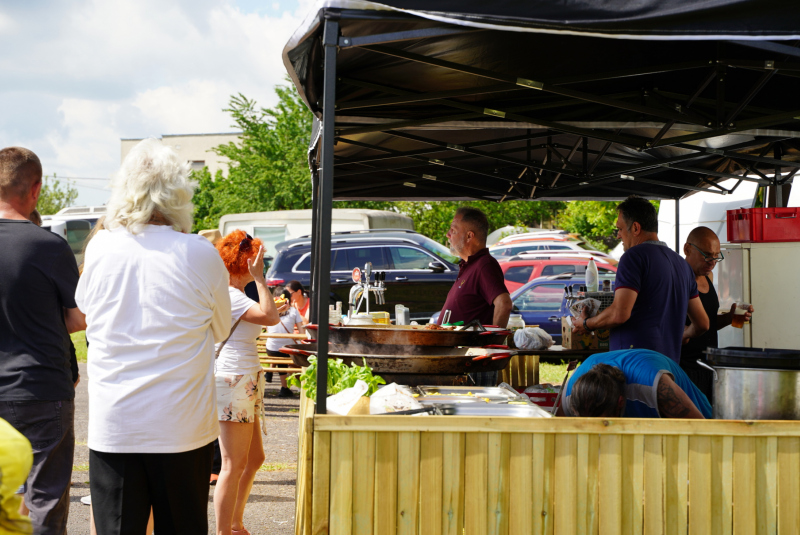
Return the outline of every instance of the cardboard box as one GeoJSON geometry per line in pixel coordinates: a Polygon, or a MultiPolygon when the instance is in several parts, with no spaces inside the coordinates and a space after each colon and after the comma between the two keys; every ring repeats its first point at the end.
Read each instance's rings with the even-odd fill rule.
{"type": "Polygon", "coordinates": [[[581,350],[594,349],[602,351],[609,351],[610,333],[609,329],[599,329],[589,333],[585,333],[578,336],[573,336],[571,325],[567,317],[562,317],[562,347],[565,349],[574,349],[581,350]]]}

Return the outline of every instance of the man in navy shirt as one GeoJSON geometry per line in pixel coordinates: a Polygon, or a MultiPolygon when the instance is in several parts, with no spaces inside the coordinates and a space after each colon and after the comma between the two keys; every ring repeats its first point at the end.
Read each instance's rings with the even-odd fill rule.
{"type": "Polygon", "coordinates": [[[576,334],[597,329],[611,329],[610,350],[635,349],[650,349],[665,355],[677,363],[680,359],[682,339],[700,337],[709,327],[709,320],[698,297],[698,291],[693,272],[682,258],[657,238],[658,223],[655,208],[649,201],[637,196],[631,196],[618,206],[617,231],[625,251],[618,266],[613,303],[596,317],[578,319],[573,330],[576,334]],[[684,327],[687,314],[691,321],[691,326],[684,327]]]}

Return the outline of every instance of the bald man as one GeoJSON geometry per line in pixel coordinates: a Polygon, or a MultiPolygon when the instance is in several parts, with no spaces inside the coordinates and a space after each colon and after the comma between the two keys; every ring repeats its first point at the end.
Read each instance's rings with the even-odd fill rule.
{"type": "MultiPolygon", "coordinates": [[[[694,273],[701,303],[710,321],[710,329],[699,337],[691,339],[684,337],[684,344],[681,351],[680,366],[704,394],[711,400],[713,385],[713,373],[695,363],[698,359],[705,360],[704,350],[710,347],[714,348],[718,347],[717,331],[730,324],[736,307],[735,302],[728,313],[718,315],[719,300],[713,285],[713,270],[717,263],[723,260],[717,235],[708,227],[700,226],[691,231],[684,246],[686,261],[694,273]]],[[[745,317],[749,320],[753,309],[752,305],[745,317]]],[[[691,323],[688,317],[686,322],[687,328],[691,323]]]]}

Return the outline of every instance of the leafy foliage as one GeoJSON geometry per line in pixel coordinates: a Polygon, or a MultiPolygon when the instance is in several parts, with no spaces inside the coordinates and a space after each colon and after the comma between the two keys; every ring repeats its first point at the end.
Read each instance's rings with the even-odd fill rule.
{"type": "Polygon", "coordinates": [[[51,177],[47,176],[44,177],[39,199],[37,203],[37,209],[41,215],[51,215],[55,214],[62,209],[73,204],[78,196],[78,190],[68,181],[63,181],[57,178],[55,174],[51,177]]]}
{"type": "MultiPolygon", "coordinates": [[[[613,249],[619,241],[615,236],[615,225],[617,218],[617,208],[618,202],[612,201],[575,201],[567,203],[566,209],[562,211],[558,219],[559,226],[568,231],[579,234],[586,238],[597,248],[606,251],[613,249]]],[[[659,201],[651,201],[658,211],[659,201]]]]}

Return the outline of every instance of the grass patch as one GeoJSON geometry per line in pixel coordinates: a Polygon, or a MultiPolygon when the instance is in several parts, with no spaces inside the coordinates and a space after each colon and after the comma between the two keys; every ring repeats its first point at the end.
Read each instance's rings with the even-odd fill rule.
{"type": "Polygon", "coordinates": [[[299,412],[299,409],[293,408],[291,409],[289,409],[288,412],[295,413],[299,412]]]}
{"type": "Polygon", "coordinates": [[[89,465],[87,464],[82,464],[78,465],[73,465],[73,471],[82,472],[90,471],[89,470],[89,465]]]}
{"type": "MultiPolygon", "coordinates": [[[[566,376],[566,370],[568,365],[567,361],[562,360],[560,364],[544,363],[546,362],[540,363],[539,373],[540,383],[561,384],[566,376]]],[[[570,375],[574,374],[574,370],[570,375]]]]}
{"type": "Polygon", "coordinates": [[[76,351],[77,362],[87,363],[87,347],[86,342],[85,331],[80,331],[71,334],[71,339],[76,351]]]}
{"type": "Polygon", "coordinates": [[[260,472],[274,472],[292,469],[297,469],[297,463],[265,463],[257,470],[260,472]]]}

